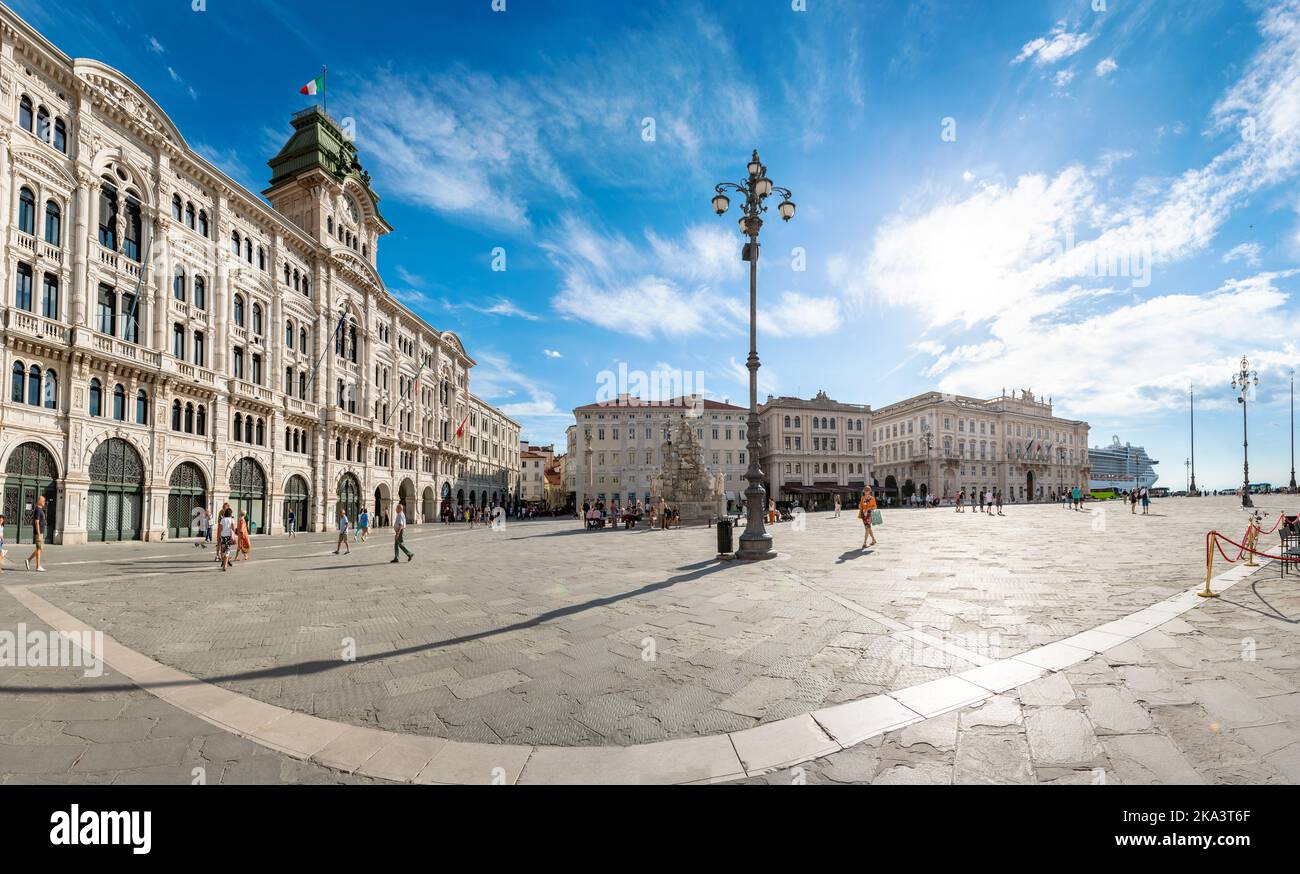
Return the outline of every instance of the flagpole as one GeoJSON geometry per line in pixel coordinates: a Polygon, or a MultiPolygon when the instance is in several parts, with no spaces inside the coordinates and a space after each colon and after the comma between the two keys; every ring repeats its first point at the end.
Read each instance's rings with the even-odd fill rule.
{"type": "MultiPolygon", "coordinates": [[[[422,362],[421,366],[413,380],[412,387],[412,394],[414,393],[421,375],[426,367],[425,363],[422,362]]],[[[390,420],[392,415],[400,405],[394,405],[390,410],[388,415],[383,421],[383,426],[387,426],[390,420]]],[[[413,397],[409,400],[413,401],[413,397]]]]}
{"type": "Polygon", "coordinates": [[[327,74],[327,66],[323,65],[322,68],[322,92],[323,110],[326,116],[328,114],[328,97],[327,74]]]}
{"type": "Polygon", "coordinates": [[[341,309],[340,314],[340,318],[336,325],[334,332],[332,332],[330,343],[326,344],[306,384],[306,389],[310,389],[313,384],[320,367],[329,351],[329,347],[335,344],[339,333],[346,317],[347,308],[346,303],[341,309]]]}
{"type": "MultiPolygon", "coordinates": [[[[125,314],[126,320],[125,330],[131,324],[131,320],[137,311],[146,272],[149,265],[153,235],[151,235],[146,243],[145,251],[140,273],[137,282],[130,312],[125,314]]],[[[137,324],[136,338],[134,342],[139,346],[139,329],[137,324]]]]}

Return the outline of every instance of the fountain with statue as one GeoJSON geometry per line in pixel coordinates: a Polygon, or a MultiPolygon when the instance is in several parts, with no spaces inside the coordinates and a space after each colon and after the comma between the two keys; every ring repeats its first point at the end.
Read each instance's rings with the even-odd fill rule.
{"type": "Polygon", "coordinates": [[[686,525],[707,524],[724,515],[726,510],[725,475],[710,473],[705,466],[703,450],[696,437],[690,420],[685,416],[678,421],[674,433],[669,433],[662,449],[663,465],[651,484],[656,495],[661,496],[669,507],[678,513],[680,524],[686,525]]]}

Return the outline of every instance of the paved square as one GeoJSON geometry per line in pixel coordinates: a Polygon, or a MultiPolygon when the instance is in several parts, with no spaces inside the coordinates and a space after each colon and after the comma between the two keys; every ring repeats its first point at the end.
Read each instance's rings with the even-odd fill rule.
{"type": "MultiPolygon", "coordinates": [[[[391,566],[391,537],[382,532],[340,558],[323,536],[257,541],[251,562],[223,575],[208,554],[181,542],[52,549],[46,575],[6,572],[0,582],[20,586],[146,657],[260,702],[333,722],[457,742],[528,747],[616,747],[729,733],[749,773],[798,764],[800,779],[896,782],[1024,782],[1111,778],[1113,782],[1300,780],[1300,673],[1295,626],[1300,607],[1292,581],[1267,567],[1216,602],[1142,613],[1204,580],[1204,532],[1212,526],[1238,537],[1245,516],[1230,498],[1158,501],[1147,518],[1104,503],[1080,514],[1054,506],[1009,506],[1004,517],[939,510],[887,511],[877,549],[860,551],[861,526],[851,513],[809,515],[805,530],[777,526],[779,560],[754,566],[714,561],[714,531],[584,531],[571,521],[514,523],[502,531],[426,526],[409,537],[416,561],[391,566]],[[864,701],[861,717],[835,707],[892,692],[908,719],[864,701]]],[[[79,738],[86,755],[42,749],[44,775],[117,756],[124,774],[185,763],[146,723],[131,722],[135,699],[163,714],[169,705],[104,681],[111,692],[65,696],[38,691],[55,669],[0,670],[0,692],[9,714],[0,725],[0,773],[19,775],[6,749],[37,739],[79,738]]],[[[324,748],[342,729],[311,721],[268,728],[264,743],[291,752],[306,739],[324,748]]],[[[5,594],[4,627],[38,622],[5,594]]],[[[455,772],[445,751],[424,764],[455,772]]],[[[780,769],[760,780],[793,779],[780,769]]]]}

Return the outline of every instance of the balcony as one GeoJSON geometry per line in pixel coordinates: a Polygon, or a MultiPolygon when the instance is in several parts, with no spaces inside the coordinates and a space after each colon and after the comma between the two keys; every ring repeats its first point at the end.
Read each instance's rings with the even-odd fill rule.
{"type": "Polygon", "coordinates": [[[174,371],[187,380],[209,386],[215,386],[216,382],[215,374],[211,371],[168,357],[167,360],[174,371]]]}
{"type": "Polygon", "coordinates": [[[138,280],[141,275],[141,264],[121,254],[99,245],[100,263],[111,268],[116,272],[133,280],[138,280]]]}
{"type": "Polygon", "coordinates": [[[317,418],[319,414],[317,405],[311,402],[298,399],[293,397],[285,396],[285,408],[287,412],[299,415],[307,416],[313,418],[317,418]]]}
{"type": "Polygon", "coordinates": [[[231,378],[229,382],[229,392],[233,395],[246,399],[271,404],[274,400],[274,393],[271,389],[237,378],[231,378]]]}
{"type": "Polygon", "coordinates": [[[52,245],[34,236],[21,232],[14,226],[10,231],[9,242],[12,248],[29,253],[32,258],[39,258],[47,260],[57,265],[62,265],[65,257],[61,248],[52,245]]]}
{"type": "Polygon", "coordinates": [[[7,327],[9,331],[33,337],[35,339],[67,345],[69,339],[69,327],[59,322],[55,321],[21,310],[12,308],[7,311],[8,317],[7,327]]]}
{"type": "Polygon", "coordinates": [[[145,366],[157,368],[161,365],[161,354],[117,338],[96,333],[91,335],[92,339],[91,346],[99,353],[126,359],[139,363],[145,366]]]}

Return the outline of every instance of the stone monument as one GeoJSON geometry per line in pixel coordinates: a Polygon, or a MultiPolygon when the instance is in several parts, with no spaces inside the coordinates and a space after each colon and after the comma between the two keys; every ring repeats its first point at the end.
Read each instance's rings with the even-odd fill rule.
{"type": "Polygon", "coordinates": [[[676,425],[675,433],[670,433],[662,447],[663,465],[653,481],[658,495],[662,496],[669,507],[677,512],[683,525],[705,524],[725,514],[726,500],[722,485],[725,481],[722,475],[710,473],[705,466],[703,450],[697,440],[690,420],[683,416],[676,425]]]}

